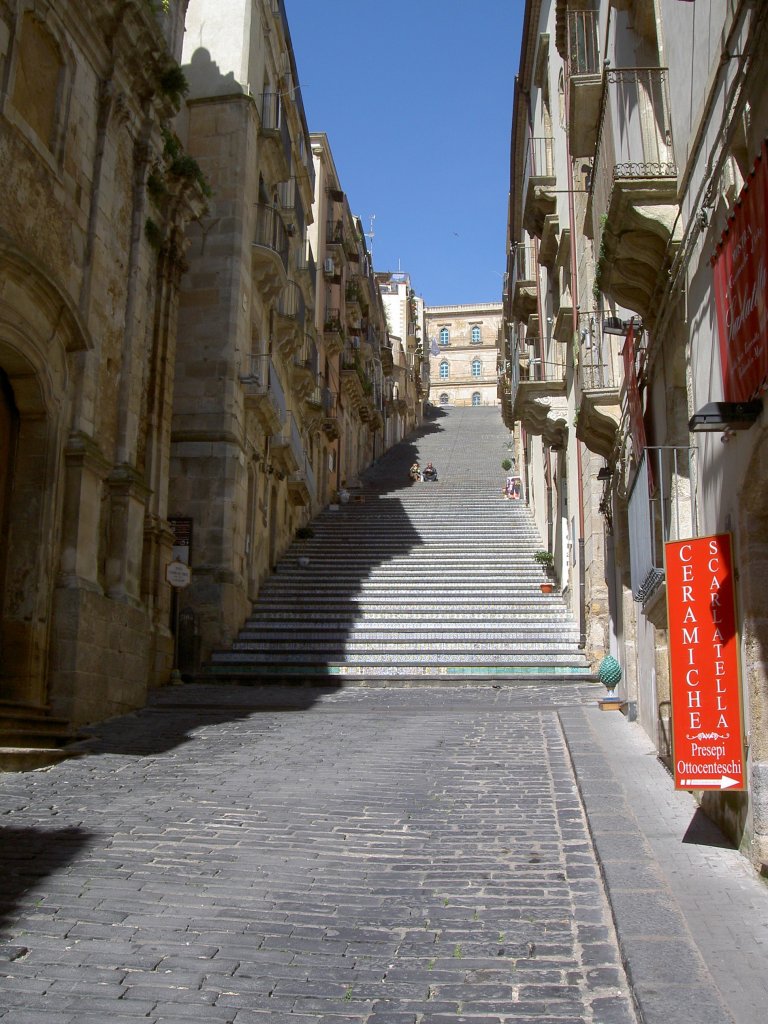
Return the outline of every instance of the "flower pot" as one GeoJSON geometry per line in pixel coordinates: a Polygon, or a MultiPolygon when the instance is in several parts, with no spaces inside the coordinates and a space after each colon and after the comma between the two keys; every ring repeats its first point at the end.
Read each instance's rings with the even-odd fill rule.
{"type": "Polygon", "coordinates": [[[554,584],[551,582],[544,582],[540,584],[540,588],[542,593],[552,593],[554,589],[554,584]]]}

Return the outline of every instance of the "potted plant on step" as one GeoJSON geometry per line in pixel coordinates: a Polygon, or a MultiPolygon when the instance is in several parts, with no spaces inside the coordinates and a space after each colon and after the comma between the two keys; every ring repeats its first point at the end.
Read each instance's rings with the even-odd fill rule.
{"type": "Polygon", "coordinates": [[[540,584],[541,593],[551,593],[555,587],[552,578],[554,571],[554,558],[553,553],[547,550],[539,550],[534,553],[534,560],[544,568],[547,574],[548,580],[540,584]]]}

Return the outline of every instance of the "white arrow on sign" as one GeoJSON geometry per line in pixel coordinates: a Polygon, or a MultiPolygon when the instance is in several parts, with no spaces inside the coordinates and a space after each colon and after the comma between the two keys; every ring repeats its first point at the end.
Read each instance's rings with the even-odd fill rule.
{"type": "Polygon", "coordinates": [[[682,780],[681,787],[698,789],[707,788],[712,788],[727,789],[740,784],[738,780],[724,775],[719,779],[706,780],[702,779],[694,780],[682,780]]]}

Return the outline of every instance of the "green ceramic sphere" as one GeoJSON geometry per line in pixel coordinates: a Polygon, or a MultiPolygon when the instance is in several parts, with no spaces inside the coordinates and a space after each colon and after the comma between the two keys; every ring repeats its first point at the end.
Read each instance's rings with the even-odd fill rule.
{"type": "Polygon", "coordinates": [[[602,660],[598,669],[598,676],[600,680],[606,687],[613,688],[620,682],[622,675],[621,667],[616,659],[612,655],[607,655],[602,660]]]}

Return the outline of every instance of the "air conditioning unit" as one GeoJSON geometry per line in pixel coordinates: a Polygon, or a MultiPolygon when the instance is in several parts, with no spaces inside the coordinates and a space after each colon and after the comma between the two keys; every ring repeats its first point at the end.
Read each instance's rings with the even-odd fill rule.
{"type": "Polygon", "coordinates": [[[324,262],[324,270],[326,274],[331,275],[335,275],[335,261],[331,258],[326,258],[324,262]]]}

